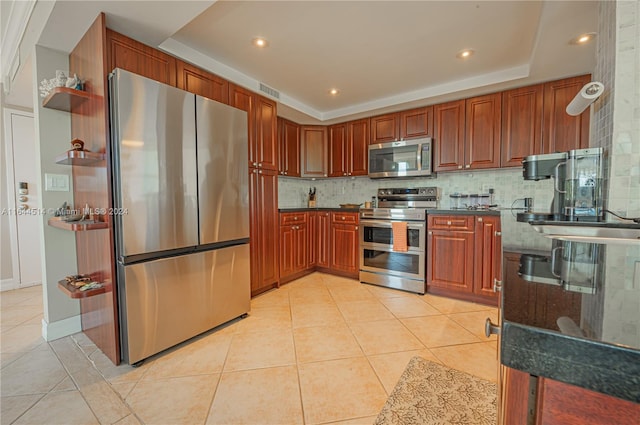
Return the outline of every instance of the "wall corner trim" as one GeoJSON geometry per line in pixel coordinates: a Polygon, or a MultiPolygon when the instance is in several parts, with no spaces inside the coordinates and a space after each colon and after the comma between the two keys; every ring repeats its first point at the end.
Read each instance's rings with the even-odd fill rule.
{"type": "Polygon", "coordinates": [[[47,342],[62,338],[82,331],[81,320],[81,315],[77,315],[64,319],[49,323],[42,319],[42,336],[47,342]]]}

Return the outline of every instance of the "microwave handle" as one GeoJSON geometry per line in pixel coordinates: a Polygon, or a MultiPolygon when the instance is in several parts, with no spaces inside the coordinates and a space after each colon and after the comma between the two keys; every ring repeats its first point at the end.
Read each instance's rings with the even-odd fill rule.
{"type": "Polygon", "coordinates": [[[417,167],[415,167],[419,170],[422,170],[422,163],[421,159],[422,143],[421,145],[420,143],[416,145],[417,149],[416,158],[416,163],[417,167]]]}

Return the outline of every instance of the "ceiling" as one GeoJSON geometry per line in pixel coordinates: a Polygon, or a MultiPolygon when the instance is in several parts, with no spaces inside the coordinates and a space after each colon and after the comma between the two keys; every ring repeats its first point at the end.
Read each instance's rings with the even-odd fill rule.
{"type": "Polygon", "coordinates": [[[592,72],[595,62],[595,43],[573,46],[568,42],[579,34],[596,31],[598,2],[592,1],[275,1],[194,1],[91,2],[57,1],[39,43],[69,52],[99,12],[105,11],[110,28],[170,53],[253,90],[262,82],[280,93],[279,114],[303,122],[332,122],[500,90],[552,79],[592,72]],[[255,36],[266,37],[269,45],[261,49],[250,43],[255,36]],[[456,54],[466,47],[476,51],[468,60],[457,59],[456,54]],[[340,94],[332,97],[327,91],[338,87],[340,94]]]}

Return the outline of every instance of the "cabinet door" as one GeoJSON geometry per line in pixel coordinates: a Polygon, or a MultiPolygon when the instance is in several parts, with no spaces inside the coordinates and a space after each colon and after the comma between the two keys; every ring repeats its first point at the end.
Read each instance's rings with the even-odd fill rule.
{"type": "Polygon", "coordinates": [[[474,246],[474,234],[470,232],[456,232],[436,230],[429,230],[427,237],[427,282],[428,286],[455,290],[461,292],[472,292],[473,288],[474,246]]]}
{"type": "Polygon", "coordinates": [[[489,95],[476,97],[466,100],[465,114],[466,114],[466,123],[464,165],[465,169],[497,168],[500,164],[501,126],[501,92],[489,95]]]}
{"type": "Polygon", "coordinates": [[[330,268],[330,254],[331,250],[330,237],[330,212],[317,211],[318,228],[316,233],[317,237],[317,262],[316,260],[317,267],[326,268],[330,268]]]}
{"type": "Polygon", "coordinates": [[[328,173],[327,158],[327,132],[325,126],[301,126],[301,177],[327,177],[328,173]]]}
{"type": "Polygon", "coordinates": [[[318,212],[313,211],[308,213],[308,222],[307,229],[308,231],[306,248],[307,252],[307,262],[306,269],[311,269],[315,267],[317,263],[318,243],[318,212]]]}
{"type": "Polygon", "coordinates": [[[177,87],[183,90],[223,103],[228,104],[228,97],[229,93],[228,82],[222,78],[198,68],[180,60],[176,60],[177,64],[177,87]]]}
{"type": "Polygon", "coordinates": [[[542,119],[544,86],[541,84],[507,91],[502,94],[502,134],[501,167],[521,167],[524,157],[542,153],[542,119]]]}
{"type": "Polygon", "coordinates": [[[297,177],[300,177],[300,127],[299,125],[287,120],[281,119],[281,125],[278,130],[281,132],[280,151],[280,155],[281,160],[280,171],[282,175],[297,177]]]}
{"type": "Polygon", "coordinates": [[[248,130],[248,141],[249,145],[248,149],[249,155],[249,167],[257,167],[258,165],[257,161],[255,158],[256,153],[255,150],[255,115],[254,117],[255,99],[254,94],[250,91],[231,83],[229,85],[229,96],[228,94],[229,105],[247,112],[248,130]]]}
{"type": "Polygon", "coordinates": [[[347,123],[343,123],[328,127],[328,135],[329,139],[328,143],[329,157],[329,168],[328,175],[331,177],[339,177],[346,176],[348,171],[348,167],[347,163],[348,159],[347,150],[348,152],[347,139],[347,123]]]}
{"type": "Polygon", "coordinates": [[[116,68],[120,68],[175,87],[176,85],[176,59],[168,55],[114,31],[107,29],[107,61],[109,73],[116,68]]]}
{"type": "Polygon", "coordinates": [[[280,225],[280,231],[279,244],[280,242],[279,275],[281,281],[295,272],[295,246],[296,242],[295,237],[295,225],[288,225],[280,225]]]}
{"type": "Polygon", "coordinates": [[[295,226],[294,240],[294,245],[295,249],[294,254],[294,271],[299,272],[303,271],[307,269],[308,261],[308,248],[307,248],[309,239],[308,236],[308,229],[306,223],[302,223],[295,226]]]}
{"type": "Polygon", "coordinates": [[[433,109],[432,105],[427,107],[400,112],[400,139],[407,139],[433,136],[433,109]]]}
{"type": "Polygon", "coordinates": [[[477,216],[475,219],[475,244],[474,289],[474,293],[493,299],[497,305],[499,293],[494,291],[495,280],[501,280],[502,249],[501,242],[501,224],[500,217],[486,216],[477,216]]]}
{"type": "Polygon", "coordinates": [[[580,116],[571,116],[566,113],[566,107],[585,84],[591,81],[590,74],[578,77],[569,78],[544,84],[544,118],[543,141],[543,153],[561,152],[576,149],[587,148],[589,144],[589,128],[590,108],[587,108],[580,116]]]}
{"type": "Polygon", "coordinates": [[[278,169],[278,152],[277,129],[277,119],[276,102],[261,96],[256,95],[255,112],[255,125],[256,133],[255,142],[253,145],[254,153],[252,157],[258,163],[258,167],[263,169],[277,171],[278,169]]]}
{"type": "Polygon", "coordinates": [[[279,273],[278,253],[279,225],[277,207],[278,203],[277,188],[277,175],[275,171],[263,170],[254,168],[250,170],[250,224],[251,254],[252,296],[277,286],[279,273]]]}
{"type": "Polygon", "coordinates": [[[464,163],[464,143],[465,121],[465,101],[462,100],[438,105],[434,105],[434,171],[445,171],[463,169],[464,163]]]}
{"type": "Polygon", "coordinates": [[[383,115],[371,118],[371,132],[370,143],[374,144],[394,141],[399,139],[399,114],[394,113],[392,114],[383,115]]]}
{"type": "Polygon", "coordinates": [[[353,121],[348,123],[347,132],[347,137],[348,141],[346,150],[348,158],[347,160],[348,168],[347,172],[349,176],[359,176],[368,174],[368,156],[369,134],[369,119],[364,119],[362,120],[353,121]]]}
{"type": "Polygon", "coordinates": [[[332,223],[331,228],[332,254],[331,252],[331,269],[343,272],[352,275],[357,275],[359,271],[358,248],[358,226],[350,224],[338,224],[332,223]]]}

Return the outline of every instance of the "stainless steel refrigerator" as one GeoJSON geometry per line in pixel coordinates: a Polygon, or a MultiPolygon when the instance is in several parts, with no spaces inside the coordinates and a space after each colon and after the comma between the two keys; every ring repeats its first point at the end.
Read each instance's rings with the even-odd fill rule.
{"type": "Polygon", "coordinates": [[[132,364],[244,314],[250,310],[250,280],[247,113],[117,68],[110,77],[110,98],[114,223],[114,237],[116,250],[121,352],[123,360],[132,364]]]}

